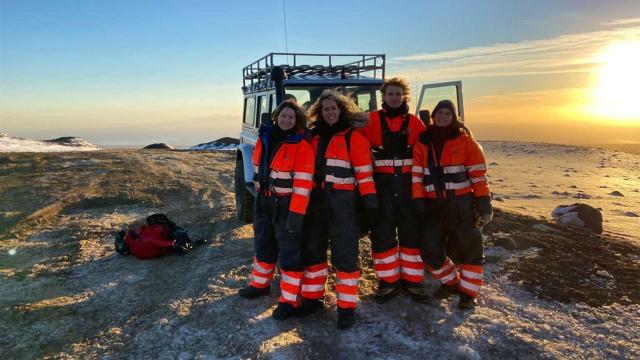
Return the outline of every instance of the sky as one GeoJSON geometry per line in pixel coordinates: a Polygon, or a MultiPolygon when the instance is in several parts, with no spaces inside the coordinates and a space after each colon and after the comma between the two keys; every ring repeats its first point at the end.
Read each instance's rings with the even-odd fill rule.
{"type": "Polygon", "coordinates": [[[639,108],[640,60],[640,1],[504,1],[500,0],[443,2],[425,1],[296,1],[292,0],[224,2],[214,1],[26,1],[0,0],[0,133],[43,140],[63,136],[80,136],[98,145],[146,144],[160,141],[176,145],[191,145],[225,136],[239,137],[242,110],[241,67],[270,52],[357,53],[386,53],[387,76],[404,76],[412,85],[412,110],[421,84],[454,80],[463,81],[465,121],[479,139],[581,143],[640,142],[640,112],[639,108]]]}

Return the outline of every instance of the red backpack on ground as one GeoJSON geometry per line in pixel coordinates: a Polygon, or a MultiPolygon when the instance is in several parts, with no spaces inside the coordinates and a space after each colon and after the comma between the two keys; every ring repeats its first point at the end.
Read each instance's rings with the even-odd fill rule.
{"type": "Polygon", "coordinates": [[[116,236],[115,243],[116,252],[122,255],[132,254],[139,259],[151,259],[159,257],[170,252],[176,252],[180,254],[188,253],[192,250],[193,246],[186,232],[181,228],[177,226],[163,214],[153,214],[146,219],[146,224],[135,230],[120,231],[116,236]]]}

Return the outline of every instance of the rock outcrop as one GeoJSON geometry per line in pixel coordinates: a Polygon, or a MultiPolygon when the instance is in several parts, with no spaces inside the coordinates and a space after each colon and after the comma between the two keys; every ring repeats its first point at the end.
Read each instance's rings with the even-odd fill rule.
{"type": "Polygon", "coordinates": [[[601,234],[603,230],[602,225],[603,220],[602,213],[597,209],[589,205],[582,203],[575,203],[571,205],[561,205],[555,208],[552,212],[553,219],[564,225],[577,228],[587,228],[597,234],[601,234]]]}

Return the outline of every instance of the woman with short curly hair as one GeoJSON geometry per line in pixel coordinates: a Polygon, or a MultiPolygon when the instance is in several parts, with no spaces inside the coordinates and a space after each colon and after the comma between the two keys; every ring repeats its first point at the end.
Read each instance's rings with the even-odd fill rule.
{"type": "Polygon", "coordinates": [[[425,127],[420,119],[408,112],[409,86],[405,79],[395,77],[386,80],[380,89],[383,101],[381,110],[369,113],[369,124],[361,129],[362,133],[370,142],[374,159],[374,176],[380,207],[371,230],[372,256],[374,260],[374,268],[379,281],[375,296],[377,302],[385,303],[398,294],[401,288],[420,303],[425,303],[429,297],[423,284],[424,274],[424,265],[420,253],[420,233],[417,215],[411,205],[411,183],[412,149],[425,127]]]}

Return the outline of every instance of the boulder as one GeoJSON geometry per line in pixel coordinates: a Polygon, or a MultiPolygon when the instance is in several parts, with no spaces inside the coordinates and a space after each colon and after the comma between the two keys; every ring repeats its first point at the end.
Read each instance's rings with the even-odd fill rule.
{"type": "Polygon", "coordinates": [[[155,143],[144,147],[143,149],[156,149],[167,150],[171,150],[174,148],[164,143],[155,143]]]}
{"type": "Polygon", "coordinates": [[[503,248],[507,250],[512,250],[517,249],[517,245],[515,241],[515,240],[510,237],[498,237],[493,239],[494,246],[498,246],[503,248]]]}
{"type": "Polygon", "coordinates": [[[577,228],[587,228],[597,234],[601,234],[603,229],[602,226],[603,219],[602,214],[599,210],[587,204],[581,203],[577,203],[570,205],[561,205],[557,207],[552,211],[551,215],[553,219],[564,225],[577,228]]]}

